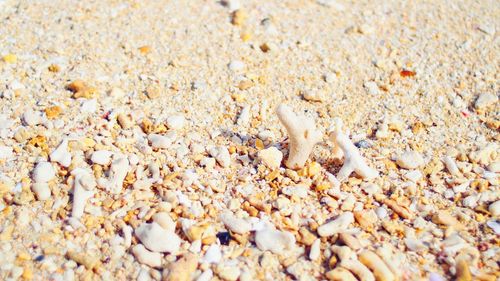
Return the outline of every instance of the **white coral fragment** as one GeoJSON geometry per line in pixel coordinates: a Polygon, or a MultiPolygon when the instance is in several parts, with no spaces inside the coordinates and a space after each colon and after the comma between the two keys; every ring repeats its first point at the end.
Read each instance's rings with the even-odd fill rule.
{"type": "Polygon", "coordinates": [[[313,120],[305,116],[300,116],[296,114],[286,105],[282,104],[277,109],[277,114],[280,121],[286,129],[288,133],[290,141],[288,158],[285,162],[286,166],[291,169],[299,169],[303,167],[315,145],[322,140],[322,136],[321,132],[317,130],[313,120]]]}
{"type": "Polygon", "coordinates": [[[72,217],[79,218],[83,215],[85,206],[88,199],[95,195],[93,190],[96,185],[95,181],[92,175],[87,171],[78,167],[77,169],[73,170],[72,173],[74,176],[73,206],[72,211],[72,217]]]}
{"type": "Polygon", "coordinates": [[[335,126],[334,130],[330,132],[330,138],[335,145],[334,154],[339,155],[341,150],[344,157],[344,163],[342,167],[337,176],[337,179],[342,182],[347,179],[352,172],[354,172],[363,178],[368,179],[374,178],[378,176],[378,172],[367,165],[364,158],[360,154],[358,149],[352,142],[347,134],[342,131],[342,121],[337,118],[333,121],[335,122],[335,126]]]}
{"type": "Polygon", "coordinates": [[[68,150],[68,140],[64,139],[57,148],[50,155],[50,160],[58,163],[62,166],[64,167],[68,167],[70,166],[72,157],[68,150]]]}

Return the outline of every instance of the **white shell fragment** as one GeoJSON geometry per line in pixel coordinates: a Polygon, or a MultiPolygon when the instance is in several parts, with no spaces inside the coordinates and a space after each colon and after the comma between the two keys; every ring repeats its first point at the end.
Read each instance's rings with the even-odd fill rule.
{"type": "Polygon", "coordinates": [[[139,227],[135,229],[135,234],[139,239],[144,246],[151,251],[156,252],[163,252],[176,253],[179,249],[181,240],[175,233],[167,230],[163,228],[155,222],[151,223],[142,223],[139,227]]]}

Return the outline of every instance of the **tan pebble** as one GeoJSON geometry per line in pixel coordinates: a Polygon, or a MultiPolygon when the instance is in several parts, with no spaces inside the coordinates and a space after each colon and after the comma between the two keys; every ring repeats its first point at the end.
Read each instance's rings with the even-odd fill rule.
{"type": "Polygon", "coordinates": [[[198,258],[194,254],[188,253],[176,262],[169,267],[169,271],[165,270],[162,279],[164,281],[188,281],[192,280],[192,275],[196,269],[198,265],[198,258]]]}
{"type": "Polygon", "coordinates": [[[264,149],[259,151],[257,156],[264,165],[271,169],[276,169],[280,167],[283,156],[283,153],[275,147],[269,147],[271,148],[264,149]]]}
{"type": "Polygon", "coordinates": [[[358,279],[349,271],[348,270],[341,267],[339,267],[327,272],[325,275],[328,280],[335,281],[357,281],[358,279]]]}
{"type": "Polygon", "coordinates": [[[463,228],[463,225],[454,217],[447,211],[443,210],[436,212],[436,214],[431,218],[434,223],[453,227],[459,229],[463,228]]]}
{"type": "Polygon", "coordinates": [[[459,260],[456,265],[456,281],[471,281],[473,280],[472,277],[469,267],[466,260],[464,259],[459,259],[459,260]]]}
{"type": "Polygon", "coordinates": [[[370,251],[365,251],[359,254],[359,261],[367,267],[372,270],[373,274],[377,281],[390,281],[395,280],[395,277],[391,271],[380,257],[374,253],[370,251]]]}
{"type": "Polygon", "coordinates": [[[322,102],[326,100],[324,93],[317,91],[308,90],[303,92],[302,95],[305,100],[311,102],[322,102]]]}
{"type": "Polygon", "coordinates": [[[488,93],[482,93],[477,99],[474,104],[474,108],[477,110],[482,110],[486,108],[491,106],[497,102],[498,102],[498,97],[496,94],[488,93]]]}
{"type": "Polygon", "coordinates": [[[243,9],[239,9],[235,11],[234,11],[232,15],[232,24],[238,26],[239,26],[243,25],[245,20],[247,16],[243,9]]]}
{"type": "Polygon", "coordinates": [[[159,97],[160,97],[161,93],[161,89],[160,89],[159,85],[151,85],[146,88],[146,94],[149,99],[155,99],[159,97]]]}
{"type": "Polygon", "coordinates": [[[100,259],[97,257],[88,255],[82,252],[78,252],[71,250],[67,252],[68,259],[69,258],[73,260],[79,264],[84,265],[88,270],[92,270],[97,267],[100,263],[100,259]]]}
{"type": "Polygon", "coordinates": [[[244,80],[240,81],[237,87],[241,90],[246,90],[254,86],[254,83],[250,80],[244,80]]]}
{"type": "Polygon", "coordinates": [[[130,116],[122,113],[121,113],[117,116],[117,120],[120,126],[124,129],[128,129],[133,126],[133,124],[132,120],[130,116]]]}

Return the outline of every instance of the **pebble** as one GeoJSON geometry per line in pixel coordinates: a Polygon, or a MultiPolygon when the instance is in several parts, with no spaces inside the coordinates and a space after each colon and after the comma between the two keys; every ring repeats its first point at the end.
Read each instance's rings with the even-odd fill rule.
{"type": "Polygon", "coordinates": [[[0,146],[0,159],[8,159],[12,157],[13,157],[13,149],[11,147],[5,146],[0,146]]]}
{"type": "Polygon", "coordinates": [[[239,116],[237,120],[237,124],[240,126],[247,126],[250,120],[250,106],[246,105],[241,111],[239,116]]]}
{"type": "Polygon", "coordinates": [[[198,258],[193,254],[188,253],[181,258],[176,262],[171,264],[168,270],[163,271],[162,281],[187,281],[192,280],[191,275],[195,272],[198,265],[198,258]]]}
{"type": "Polygon", "coordinates": [[[326,100],[326,98],[325,94],[317,90],[307,90],[302,93],[303,98],[307,101],[312,102],[322,102],[326,100]]]}
{"type": "Polygon", "coordinates": [[[32,190],[35,194],[38,200],[43,201],[49,199],[51,195],[51,191],[47,183],[43,182],[36,182],[32,184],[32,190]]]}
{"type": "Polygon", "coordinates": [[[233,60],[235,61],[231,61],[228,65],[228,68],[232,71],[237,72],[243,70],[245,67],[245,63],[241,61],[237,60],[233,60]]]}
{"type": "Polygon", "coordinates": [[[484,93],[480,95],[475,102],[474,107],[475,109],[479,110],[484,109],[498,102],[498,96],[494,94],[490,93],[484,93]]]}
{"type": "Polygon", "coordinates": [[[171,232],[163,228],[156,222],[150,223],[142,223],[139,227],[135,229],[135,234],[146,248],[154,252],[164,252],[175,253],[179,250],[181,239],[173,232],[171,232]]]}
{"type": "Polygon", "coordinates": [[[408,169],[416,169],[424,165],[424,161],[420,153],[417,152],[412,150],[409,150],[404,152],[404,153],[397,157],[396,162],[401,168],[408,169]]]}
{"type": "Polygon", "coordinates": [[[99,150],[92,153],[91,159],[92,163],[102,165],[109,165],[111,161],[111,158],[113,154],[113,152],[106,150],[99,150]]]}
{"type": "Polygon", "coordinates": [[[366,81],[363,86],[365,87],[369,94],[374,95],[378,95],[379,93],[379,89],[377,84],[373,81],[366,81]]]}
{"type": "Polygon", "coordinates": [[[213,276],[213,271],[211,269],[207,269],[201,274],[200,274],[196,280],[197,281],[208,281],[212,280],[213,276]]]}
{"type": "Polygon", "coordinates": [[[295,238],[292,233],[271,229],[266,228],[256,232],[255,238],[255,242],[258,248],[263,251],[270,251],[275,254],[281,255],[285,254],[288,250],[292,250],[295,246],[295,238]]]}
{"type": "Polygon", "coordinates": [[[229,230],[235,233],[242,234],[244,234],[250,232],[251,228],[251,224],[245,220],[243,219],[238,218],[230,213],[225,213],[220,215],[220,219],[229,230]]]}
{"type": "Polygon", "coordinates": [[[91,99],[89,100],[84,100],[81,104],[81,109],[80,107],[81,112],[90,113],[95,113],[97,109],[97,100],[95,99],[91,99]]]}
{"type": "Polygon", "coordinates": [[[119,99],[123,98],[126,94],[121,88],[117,87],[113,87],[109,92],[109,96],[110,96],[115,99],[119,99]]]}
{"type": "Polygon", "coordinates": [[[182,129],[185,125],[186,121],[184,116],[180,115],[175,115],[167,118],[166,122],[167,126],[169,129],[178,130],[182,129]]]}
{"type": "Polygon", "coordinates": [[[227,266],[223,264],[219,264],[217,268],[217,272],[219,277],[223,280],[228,281],[237,281],[241,273],[241,270],[236,266],[227,266]]]}
{"type": "Polygon", "coordinates": [[[343,214],[339,215],[336,219],[322,225],[318,228],[318,234],[322,237],[326,237],[331,236],[344,231],[354,222],[354,216],[352,212],[344,212],[343,214]]]}
{"type": "Polygon", "coordinates": [[[132,249],[132,253],[139,263],[147,265],[151,267],[159,267],[161,266],[162,258],[162,254],[156,252],[152,252],[148,250],[141,244],[136,244],[132,249]]]}
{"type": "Polygon", "coordinates": [[[46,162],[39,162],[36,166],[33,172],[33,178],[34,182],[39,183],[45,183],[51,180],[56,177],[55,170],[51,164],[52,163],[46,162]]]}
{"type": "Polygon", "coordinates": [[[176,224],[172,219],[169,214],[170,213],[164,212],[158,212],[152,216],[153,221],[160,225],[160,226],[166,230],[171,232],[175,232],[176,224]]]}
{"type": "Polygon", "coordinates": [[[320,247],[321,241],[320,239],[316,239],[311,246],[310,252],[309,255],[309,259],[313,261],[317,260],[320,256],[320,247]]]}
{"type": "Polygon", "coordinates": [[[23,113],[22,118],[25,125],[30,126],[35,126],[41,123],[41,116],[39,112],[36,112],[32,110],[27,110],[27,111],[23,113]]]}
{"type": "Polygon", "coordinates": [[[289,196],[295,196],[299,198],[306,198],[308,194],[309,189],[307,186],[300,184],[299,185],[293,186],[287,186],[282,189],[282,193],[289,196]]]}
{"type": "Polygon", "coordinates": [[[172,144],[174,140],[175,135],[171,134],[163,135],[153,133],[148,135],[148,139],[151,143],[151,146],[156,149],[165,149],[169,148],[172,144]]]}
{"type": "Polygon", "coordinates": [[[493,217],[497,217],[500,216],[500,200],[499,200],[495,202],[490,204],[488,208],[489,211],[493,217]]]}
{"type": "Polygon", "coordinates": [[[268,147],[270,148],[260,150],[257,156],[260,161],[266,166],[271,169],[276,169],[280,167],[283,158],[283,154],[280,150],[275,147],[268,147]]]}
{"type": "Polygon", "coordinates": [[[231,160],[229,152],[227,148],[223,146],[219,146],[217,147],[213,147],[209,150],[209,154],[216,159],[217,163],[218,163],[223,167],[229,167],[231,160]]]}
{"type": "Polygon", "coordinates": [[[222,258],[222,254],[221,251],[220,246],[216,244],[212,244],[207,250],[202,260],[204,262],[211,264],[211,263],[215,263],[216,264],[220,262],[222,258]]]}
{"type": "Polygon", "coordinates": [[[60,144],[57,148],[57,149],[53,151],[50,155],[50,160],[58,163],[62,166],[64,167],[68,167],[70,166],[72,157],[68,150],[68,142],[65,138],[60,144]]]}

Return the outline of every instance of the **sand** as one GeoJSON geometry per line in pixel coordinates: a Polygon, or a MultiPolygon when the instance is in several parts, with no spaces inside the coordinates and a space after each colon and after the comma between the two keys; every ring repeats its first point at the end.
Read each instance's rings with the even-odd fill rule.
{"type": "Polygon", "coordinates": [[[360,280],[492,280],[499,278],[499,210],[500,134],[498,18],[500,7],[497,1],[268,1],[26,1],[0,0],[0,280],[347,280],[353,275],[360,280]],[[280,104],[287,104],[295,113],[312,119],[323,138],[315,147],[303,168],[287,169],[290,139],[275,110],[280,104]],[[355,173],[340,184],[335,177],[345,161],[335,158],[335,144],[327,138],[336,118],[340,118],[364,161],[379,174],[375,179],[364,179],[355,173]],[[318,228],[345,216],[355,218],[328,231],[331,235],[319,235],[318,228]],[[141,225],[156,231],[138,236],[136,231],[141,225]]]}

